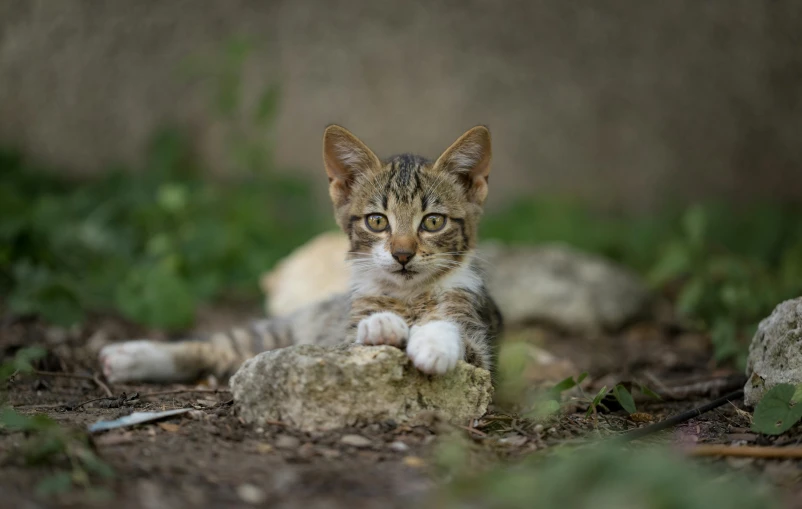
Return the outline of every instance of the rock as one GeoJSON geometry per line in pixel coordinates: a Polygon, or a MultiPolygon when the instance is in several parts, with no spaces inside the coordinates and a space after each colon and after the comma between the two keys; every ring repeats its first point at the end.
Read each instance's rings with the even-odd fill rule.
{"type": "MultiPolygon", "coordinates": [[[[513,247],[494,242],[484,242],[479,245],[478,254],[486,262],[485,272],[489,290],[497,301],[507,324],[514,325],[540,323],[571,331],[592,333],[610,329],[614,330],[641,316],[650,305],[650,293],[640,279],[631,272],[595,255],[586,254],[566,246],[554,245],[513,247]]],[[[345,260],[348,242],[343,233],[328,232],[316,237],[281,261],[274,270],[262,277],[262,288],[268,296],[267,311],[272,315],[286,314],[308,304],[347,290],[348,266],[345,260]]]]}
{"type": "Polygon", "coordinates": [[[433,411],[446,420],[460,422],[483,415],[491,399],[492,389],[490,373],[461,361],[448,375],[434,377],[423,374],[414,368],[403,351],[389,346],[342,345],[333,347],[303,345],[265,352],[245,362],[231,379],[230,386],[241,418],[247,423],[261,425],[268,421],[281,421],[305,431],[328,430],[357,425],[392,420],[398,423],[418,424],[425,415],[433,411]]]}
{"type": "Polygon", "coordinates": [[[348,445],[361,448],[368,447],[372,445],[372,441],[364,436],[358,435],[348,434],[350,435],[344,435],[340,440],[340,444],[348,445]]]}
{"type": "Polygon", "coordinates": [[[638,277],[631,272],[601,257],[584,253],[563,245],[526,246],[514,247],[484,242],[477,251],[488,267],[486,273],[488,289],[495,298],[507,324],[546,324],[570,331],[589,333],[618,329],[645,314],[650,304],[650,292],[638,277]]]}
{"type": "Polygon", "coordinates": [[[349,241],[342,232],[327,232],[317,236],[291,253],[277,264],[273,270],[263,275],[260,282],[263,292],[267,295],[266,310],[269,316],[279,316],[288,314],[306,305],[347,290],[349,273],[346,255],[349,248],[349,241]]]}
{"type": "Polygon", "coordinates": [[[744,388],[746,405],[753,406],[759,402],[765,392],[780,383],[788,383],[796,385],[802,383],[802,331],[802,297],[780,303],[768,317],[761,321],[750,345],[746,369],[747,381],[744,388]]]}
{"type": "Polygon", "coordinates": [[[391,443],[390,442],[389,447],[390,449],[396,452],[405,452],[409,450],[409,446],[405,443],[401,441],[395,441],[391,443]]]}
{"type": "Polygon", "coordinates": [[[266,499],[266,493],[260,488],[252,484],[247,483],[238,486],[236,489],[237,494],[243,502],[253,505],[262,504],[266,499]]]}
{"type": "Polygon", "coordinates": [[[300,445],[300,440],[296,437],[288,435],[279,435],[276,440],[275,447],[279,449],[297,449],[300,445]]]}

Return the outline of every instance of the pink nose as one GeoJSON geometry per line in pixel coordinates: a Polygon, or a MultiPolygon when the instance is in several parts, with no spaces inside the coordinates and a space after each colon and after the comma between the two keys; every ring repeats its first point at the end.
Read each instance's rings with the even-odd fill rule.
{"type": "Polygon", "coordinates": [[[414,252],[404,251],[399,250],[392,253],[393,258],[403,265],[406,265],[414,256],[414,252]]]}

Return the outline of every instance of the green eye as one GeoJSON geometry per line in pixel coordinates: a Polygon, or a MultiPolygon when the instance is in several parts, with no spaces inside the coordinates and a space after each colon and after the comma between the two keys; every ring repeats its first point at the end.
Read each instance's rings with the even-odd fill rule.
{"type": "Polygon", "coordinates": [[[387,217],[381,214],[371,214],[366,216],[365,221],[366,225],[368,229],[374,232],[381,232],[387,229],[388,225],[387,217]]]}
{"type": "Polygon", "coordinates": [[[421,228],[426,231],[435,232],[441,230],[444,226],[446,222],[445,216],[440,214],[429,214],[422,219],[421,228]]]}

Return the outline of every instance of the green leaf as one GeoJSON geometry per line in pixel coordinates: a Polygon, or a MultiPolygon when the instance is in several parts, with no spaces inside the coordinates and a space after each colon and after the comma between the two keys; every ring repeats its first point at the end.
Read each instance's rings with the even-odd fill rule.
{"type": "Polygon", "coordinates": [[[193,321],[196,302],[189,283],[179,275],[169,258],[153,265],[144,265],[133,268],[122,282],[116,293],[116,302],[123,314],[141,323],[172,329],[176,329],[188,326],[193,321]]]}
{"type": "Polygon", "coordinates": [[[630,414],[637,412],[637,409],[632,396],[630,392],[622,384],[618,384],[614,387],[613,392],[615,397],[624,409],[630,414]]]}
{"type": "Polygon", "coordinates": [[[662,400],[661,396],[646,386],[642,384],[638,384],[638,387],[642,394],[646,395],[648,397],[659,400],[662,400]]]}
{"type": "Polygon", "coordinates": [[[666,250],[657,261],[648,276],[649,281],[655,285],[660,286],[690,271],[692,265],[691,258],[691,253],[688,247],[684,243],[674,242],[668,246],[666,250]]]}
{"type": "Polygon", "coordinates": [[[606,395],[608,391],[607,386],[603,386],[596,395],[591,402],[589,407],[586,413],[586,417],[591,415],[597,406],[599,406],[602,400],[606,395]]]}
{"type": "Polygon", "coordinates": [[[0,423],[5,428],[10,430],[21,431],[31,429],[32,423],[30,417],[20,414],[10,407],[5,407],[0,410],[0,423]]]}
{"type": "Polygon", "coordinates": [[[37,496],[44,497],[48,497],[64,493],[70,490],[72,486],[72,478],[70,472],[58,472],[43,479],[36,485],[35,492],[37,496]]]}
{"type": "Polygon", "coordinates": [[[17,351],[13,363],[14,370],[27,373],[32,371],[33,369],[32,363],[46,356],[47,352],[43,347],[34,346],[23,348],[17,351]]]}
{"type": "Polygon", "coordinates": [[[677,299],[676,307],[679,313],[684,316],[692,316],[696,315],[704,298],[706,287],[704,279],[697,277],[688,282],[682,289],[677,299]]]}
{"type": "Polygon", "coordinates": [[[738,353],[737,330],[736,325],[731,319],[724,317],[720,317],[714,321],[711,331],[711,341],[714,347],[715,357],[717,361],[722,361],[730,358],[738,353]]]}
{"type": "Polygon", "coordinates": [[[114,477],[114,470],[88,449],[82,449],[79,455],[81,461],[89,472],[100,475],[100,476],[108,479],[114,477]]]}
{"type": "Polygon", "coordinates": [[[779,384],[768,391],[760,401],[755,409],[753,417],[753,429],[761,433],[772,435],[780,435],[795,425],[802,417],[802,405],[793,403],[797,388],[790,384],[779,384]]]}

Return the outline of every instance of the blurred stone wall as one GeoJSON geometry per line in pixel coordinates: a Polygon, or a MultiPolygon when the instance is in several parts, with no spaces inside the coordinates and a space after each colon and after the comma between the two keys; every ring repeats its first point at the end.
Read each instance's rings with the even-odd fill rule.
{"type": "Polygon", "coordinates": [[[246,91],[277,77],[284,91],[277,127],[277,156],[281,164],[321,176],[320,136],[327,123],[343,123],[382,155],[409,149],[434,157],[469,126],[486,123],[494,133],[495,158],[492,200],[497,205],[513,194],[532,191],[580,196],[601,205],[643,210],[674,198],[790,199],[802,197],[802,6],[798,0],[579,0],[473,0],[386,2],[305,0],[135,0],[0,0],[0,144],[18,146],[38,160],[82,175],[102,171],[114,162],[140,163],[148,136],[159,126],[175,123],[188,131],[204,160],[218,171],[225,172],[220,121],[209,110],[203,88],[182,78],[179,70],[188,57],[210,54],[235,35],[252,36],[259,46],[247,69],[246,91]]]}

